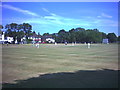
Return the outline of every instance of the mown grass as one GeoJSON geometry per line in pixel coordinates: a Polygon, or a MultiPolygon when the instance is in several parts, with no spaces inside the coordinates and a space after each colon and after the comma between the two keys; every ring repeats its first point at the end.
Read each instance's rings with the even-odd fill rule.
{"type": "Polygon", "coordinates": [[[74,46],[73,46],[70,44],[67,45],[61,44],[56,45],[52,44],[42,44],[41,43],[40,48],[33,47],[32,45],[8,45],[10,46],[3,45],[2,54],[3,52],[2,56],[3,76],[3,83],[6,82],[12,82],[15,80],[25,79],[36,76],[40,74],[50,73],[61,72],[73,72],[79,70],[91,70],[106,69],[110,69],[117,70],[118,68],[118,45],[116,44],[92,44],[90,48],[88,50],[87,45],[82,44],[78,44],[74,46]]]}

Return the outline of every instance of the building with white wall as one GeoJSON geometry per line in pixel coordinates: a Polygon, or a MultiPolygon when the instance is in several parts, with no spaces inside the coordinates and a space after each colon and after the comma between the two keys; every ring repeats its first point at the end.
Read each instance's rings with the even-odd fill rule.
{"type": "Polygon", "coordinates": [[[5,39],[5,33],[4,31],[1,35],[0,33],[0,43],[6,43],[4,42],[12,43],[13,41],[13,37],[6,37],[5,39]]]}
{"type": "Polygon", "coordinates": [[[52,38],[46,38],[46,41],[50,43],[55,43],[55,40],[52,38]]]}

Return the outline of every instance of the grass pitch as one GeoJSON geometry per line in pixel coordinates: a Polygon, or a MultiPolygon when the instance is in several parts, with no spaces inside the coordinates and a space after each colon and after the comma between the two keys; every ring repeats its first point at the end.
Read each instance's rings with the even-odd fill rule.
{"type": "Polygon", "coordinates": [[[73,46],[70,44],[67,45],[61,44],[56,45],[52,44],[40,44],[40,47],[38,48],[34,47],[30,44],[31,45],[8,45],[10,46],[3,45],[2,48],[2,56],[3,78],[3,83],[7,83],[5,82],[12,83],[16,81],[14,80],[23,80],[32,77],[37,77],[38,75],[42,75],[48,73],[67,72],[74,72],[80,70],[96,70],[107,69],[118,70],[118,45],[116,44],[91,44],[91,48],[89,48],[88,50],[87,45],[82,44],[78,44],[74,46],[73,46]]]}

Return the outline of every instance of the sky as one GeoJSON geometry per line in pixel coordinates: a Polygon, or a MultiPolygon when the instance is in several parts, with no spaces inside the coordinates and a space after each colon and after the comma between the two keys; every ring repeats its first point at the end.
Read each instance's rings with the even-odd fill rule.
{"type": "Polygon", "coordinates": [[[0,6],[2,9],[2,23],[5,27],[6,24],[15,23],[19,24],[26,23],[30,23],[28,24],[32,25],[32,31],[40,32],[41,36],[44,33],[48,33],[52,34],[53,33],[57,33],[59,30],[64,29],[67,31],[68,31],[73,28],[77,28],[79,27],[87,29],[95,29],[97,28],[100,32],[111,33],[116,33],[114,34],[118,35],[118,2],[2,2],[2,4],[0,6]]]}

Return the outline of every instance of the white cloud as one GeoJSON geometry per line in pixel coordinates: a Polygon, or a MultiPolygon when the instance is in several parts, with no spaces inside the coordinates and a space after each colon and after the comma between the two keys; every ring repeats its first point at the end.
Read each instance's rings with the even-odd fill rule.
{"type": "Polygon", "coordinates": [[[56,16],[56,14],[52,13],[47,9],[45,8],[43,8],[41,9],[53,16],[56,16]]]}
{"type": "Polygon", "coordinates": [[[91,24],[97,26],[102,26],[113,27],[117,27],[118,26],[118,22],[117,21],[106,18],[98,18],[100,19],[96,18],[92,20],[91,24]]]}
{"type": "Polygon", "coordinates": [[[67,27],[72,28],[80,27],[83,26],[81,27],[87,26],[91,26],[91,23],[87,23],[89,22],[81,19],[76,19],[64,17],[60,16],[55,14],[56,15],[46,16],[45,16],[41,18],[35,18],[24,21],[26,22],[34,24],[40,24],[40,26],[45,26],[46,24],[46,27],[50,27],[54,26],[54,28],[58,28],[62,27],[66,29],[66,27],[69,28],[67,27]]]}
{"type": "Polygon", "coordinates": [[[50,16],[44,16],[43,18],[48,21],[46,21],[47,23],[51,22],[51,23],[56,25],[56,24],[60,26],[61,25],[65,27],[67,26],[68,28],[68,26],[71,27],[76,27],[81,25],[82,26],[90,26],[90,23],[86,23],[88,22],[80,19],[69,18],[57,15],[57,14],[51,12],[47,9],[46,8],[42,8],[44,11],[50,14],[50,16]]]}
{"type": "Polygon", "coordinates": [[[102,16],[108,18],[112,18],[112,16],[104,13],[102,13],[102,16]]]}
{"type": "Polygon", "coordinates": [[[100,18],[104,17],[107,18],[112,18],[112,16],[104,13],[101,13],[101,15],[96,17],[100,18]]]}
{"type": "Polygon", "coordinates": [[[39,15],[35,13],[28,10],[24,10],[16,7],[14,7],[10,5],[2,4],[4,5],[0,5],[1,6],[5,8],[10,9],[15,11],[20,12],[24,14],[26,14],[34,16],[39,16],[39,15]]]}
{"type": "Polygon", "coordinates": [[[42,10],[44,10],[46,12],[50,13],[46,8],[42,8],[42,10]]]}

